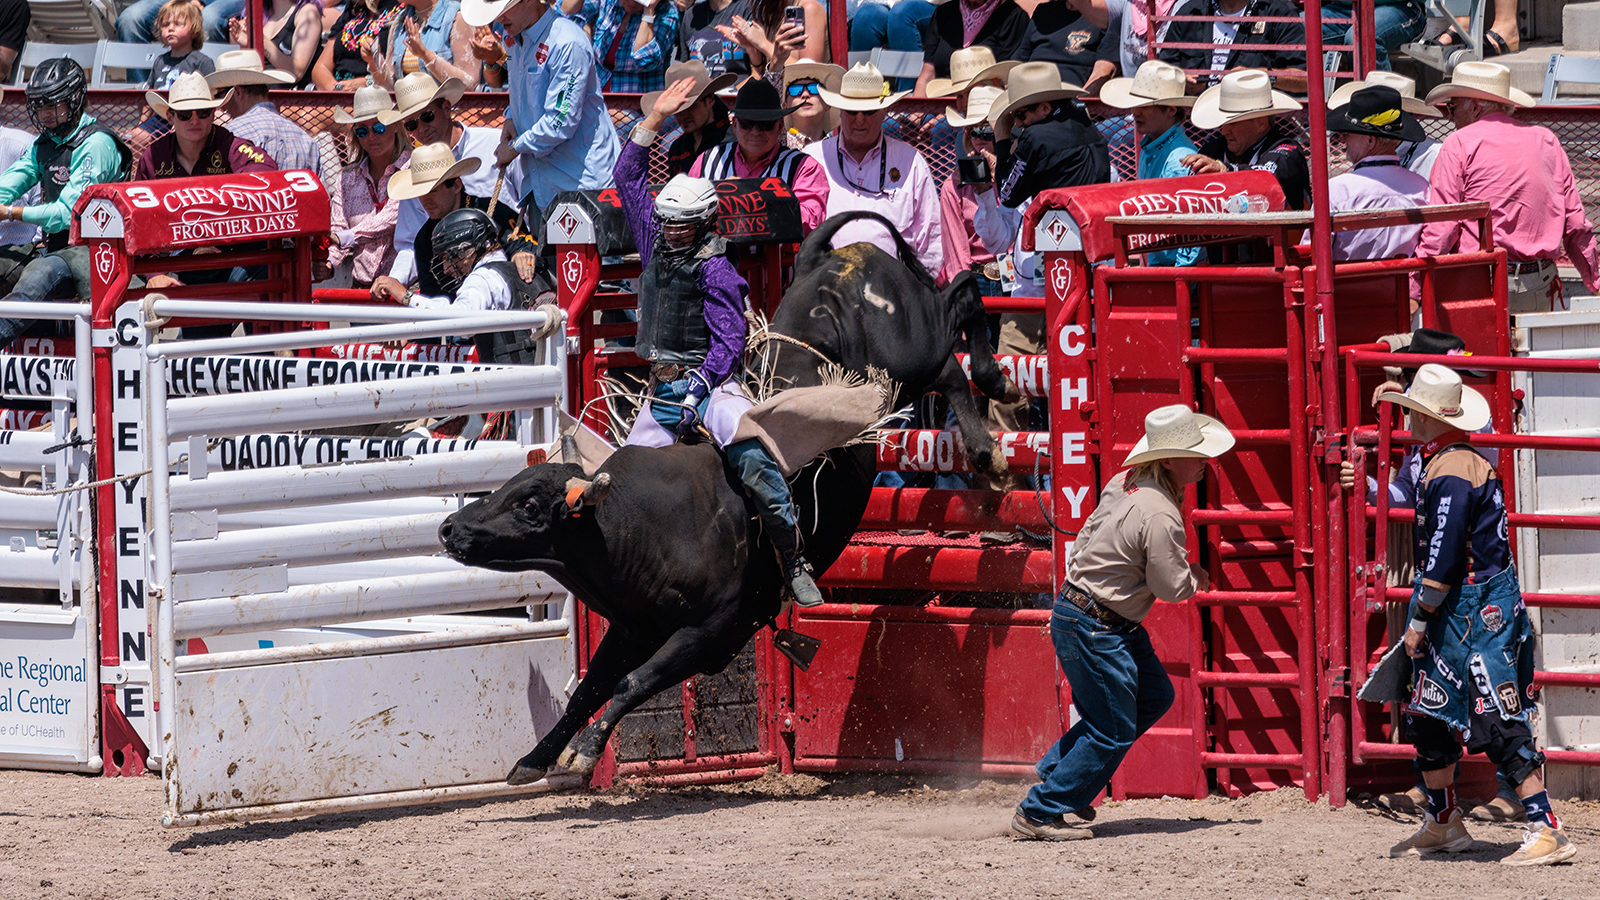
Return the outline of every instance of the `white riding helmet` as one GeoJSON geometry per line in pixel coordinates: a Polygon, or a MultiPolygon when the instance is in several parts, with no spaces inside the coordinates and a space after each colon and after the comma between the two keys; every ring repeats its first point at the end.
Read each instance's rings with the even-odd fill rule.
{"type": "Polygon", "coordinates": [[[656,197],[654,208],[655,214],[663,224],[702,224],[713,219],[719,209],[719,199],[714,183],[707,179],[691,177],[686,174],[678,174],[669,180],[656,197]]]}

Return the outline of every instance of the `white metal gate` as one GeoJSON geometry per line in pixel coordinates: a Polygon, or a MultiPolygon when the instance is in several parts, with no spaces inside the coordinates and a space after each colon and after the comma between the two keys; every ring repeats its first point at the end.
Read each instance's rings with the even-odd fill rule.
{"type": "MultiPolygon", "coordinates": [[[[438,555],[437,526],[464,494],[493,490],[528,464],[532,447],[553,435],[556,409],[566,395],[561,329],[543,343],[542,365],[481,367],[453,374],[168,397],[173,368],[188,360],[309,347],[340,341],[390,340],[539,326],[543,313],[443,314],[404,309],[156,300],[156,316],[228,316],[240,319],[375,321],[393,323],[338,330],[148,344],[141,329],[147,413],[142,441],[152,472],[149,488],[150,608],[155,610],[156,713],[166,794],[163,824],[186,825],[519,792],[501,781],[512,765],[558,717],[574,678],[572,601],[548,575],[468,569],[438,555]],[[303,464],[276,455],[293,452],[303,430],[500,410],[539,410],[522,418],[521,441],[480,444],[465,450],[303,464]],[[339,641],[225,650],[226,636],[316,629],[336,625],[339,641]],[[219,441],[240,438],[274,455],[272,467],[213,471],[219,441]],[[525,620],[432,617],[527,606],[525,620]],[[186,653],[210,640],[209,652],[186,653]]],[[[143,321],[138,307],[130,303],[118,315],[143,321]]]]}

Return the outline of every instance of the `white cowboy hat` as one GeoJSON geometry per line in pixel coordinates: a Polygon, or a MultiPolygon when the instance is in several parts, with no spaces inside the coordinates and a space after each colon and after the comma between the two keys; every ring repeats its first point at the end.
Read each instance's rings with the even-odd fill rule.
{"type": "Polygon", "coordinates": [[[1154,60],[1141,63],[1133,77],[1116,78],[1106,82],[1101,88],[1100,99],[1105,104],[1124,110],[1149,106],[1191,107],[1197,98],[1186,96],[1186,78],[1182,69],[1172,64],[1154,60]]]}
{"type": "Polygon", "coordinates": [[[988,116],[990,122],[996,123],[1003,117],[1019,108],[1041,102],[1075,98],[1087,93],[1080,87],[1062,82],[1056,64],[1047,62],[1029,62],[1018,65],[1009,72],[1006,91],[993,101],[988,116]]]}
{"type": "Polygon", "coordinates": [[[1012,60],[997,63],[991,49],[983,44],[955,50],[951,55],[949,66],[951,78],[932,78],[926,87],[926,97],[939,98],[954,96],[973,84],[995,79],[1005,79],[1008,73],[1020,63],[1012,60]]]}
{"type": "Polygon", "coordinates": [[[854,111],[875,111],[885,109],[909,94],[910,90],[891,93],[890,84],[872,63],[859,63],[848,70],[841,78],[837,92],[824,87],[818,91],[825,104],[834,109],[854,111]]]}
{"type": "Polygon", "coordinates": [[[145,91],[146,102],[157,115],[164,119],[169,119],[169,109],[183,110],[214,109],[222,105],[226,99],[216,99],[204,76],[197,72],[188,72],[176,78],[165,96],[155,91],[145,91]]]}
{"type": "Polygon", "coordinates": [[[379,118],[380,114],[394,110],[393,101],[389,91],[376,85],[367,85],[355,90],[352,110],[336,109],[332,116],[334,122],[341,124],[353,124],[379,118]]]}
{"type": "Polygon", "coordinates": [[[1368,86],[1385,86],[1393,88],[1402,96],[1402,110],[1413,115],[1435,118],[1442,117],[1443,112],[1416,97],[1416,83],[1414,79],[1397,73],[1381,70],[1373,70],[1364,81],[1353,81],[1339,87],[1327,98],[1327,108],[1332,109],[1347,105],[1354,93],[1368,86]]]}
{"type": "Polygon", "coordinates": [[[457,161],[451,148],[445,143],[433,143],[424,145],[413,150],[408,167],[391,175],[388,186],[389,197],[397,199],[413,199],[428,193],[442,181],[476,172],[482,162],[474,156],[457,161]]]}
{"type": "Polygon", "coordinates": [[[240,49],[224,52],[216,59],[214,72],[204,77],[213,89],[243,85],[262,85],[277,86],[294,82],[295,78],[291,74],[274,69],[266,69],[260,54],[257,50],[240,49]]]}
{"type": "Polygon", "coordinates": [[[463,0],[460,7],[460,15],[466,23],[474,28],[488,25],[500,16],[503,12],[516,4],[520,0],[463,0]]]}
{"type": "MultiPolygon", "coordinates": [[[[845,71],[842,67],[836,65],[806,60],[795,63],[790,63],[783,69],[783,84],[785,97],[787,101],[787,89],[794,81],[811,80],[818,82],[819,89],[825,88],[837,92],[845,71]]],[[[839,127],[839,112],[823,103],[825,111],[823,133],[831,133],[839,127]]]]}
{"type": "Polygon", "coordinates": [[[418,113],[436,100],[443,99],[452,107],[465,92],[464,83],[453,77],[440,84],[425,72],[407,74],[395,83],[395,104],[391,112],[379,112],[377,119],[385,125],[393,125],[418,113]]]}
{"type": "Polygon", "coordinates": [[[1122,464],[1126,467],[1164,458],[1214,458],[1234,447],[1235,439],[1226,427],[1216,419],[1195,412],[1180,403],[1154,409],[1145,417],[1145,433],[1122,464]]]}
{"type": "Polygon", "coordinates": [[[1533,107],[1536,101],[1528,94],[1511,86],[1509,68],[1498,63],[1477,61],[1459,63],[1452,72],[1450,82],[1438,85],[1427,95],[1425,103],[1434,106],[1455,97],[1468,97],[1524,107],[1533,107]]]}
{"type": "Polygon", "coordinates": [[[1490,421],[1490,410],[1487,400],[1475,389],[1464,386],[1458,373],[1448,367],[1436,364],[1426,364],[1418,368],[1409,388],[1405,393],[1390,391],[1379,394],[1376,400],[1390,402],[1438,420],[1466,432],[1475,432],[1490,421]]]}
{"type": "Polygon", "coordinates": [[[1219,84],[1208,89],[1199,96],[1194,105],[1191,120],[1197,128],[1214,129],[1224,124],[1301,110],[1301,105],[1288,95],[1272,89],[1270,77],[1263,70],[1243,70],[1226,74],[1219,84]]]}
{"type": "Polygon", "coordinates": [[[1002,90],[989,85],[980,85],[972,88],[968,95],[966,115],[962,115],[961,111],[955,107],[947,106],[945,110],[945,116],[947,123],[956,128],[964,128],[980,124],[987,120],[988,112],[994,101],[1005,93],[1002,90]]]}

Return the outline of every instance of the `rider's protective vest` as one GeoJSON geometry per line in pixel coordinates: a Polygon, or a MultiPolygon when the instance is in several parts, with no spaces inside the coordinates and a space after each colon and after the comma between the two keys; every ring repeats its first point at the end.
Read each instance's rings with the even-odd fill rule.
{"type": "MultiPolygon", "coordinates": [[[[537,344],[530,329],[477,334],[473,338],[480,363],[530,365],[537,363],[537,344]]],[[[532,310],[542,303],[556,303],[555,291],[542,272],[536,274],[532,282],[525,282],[518,273],[515,263],[508,260],[497,260],[482,264],[499,273],[510,287],[512,295],[510,308],[514,310],[532,310]]]]}
{"type": "Polygon", "coordinates": [[[711,347],[711,332],[704,313],[705,297],[699,286],[699,271],[708,259],[725,255],[727,243],[720,235],[711,232],[691,254],[668,254],[659,244],[641,278],[638,299],[639,319],[636,350],[639,356],[653,363],[672,363],[695,367],[703,363],[711,347]]]}
{"type": "MultiPolygon", "coordinates": [[[[94,134],[104,133],[112,138],[122,159],[116,181],[124,180],[131,168],[133,156],[127,145],[111,130],[97,122],[80,129],[66,143],[58,143],[47,134],[38,135],[34,144],[35,159],[38,166],[42,203],[55,203],[71,176],[71,160],[73,152],[94,134]]],[[[70,227],[45,236],[45,251],[54,252],[69,246],[70,227]]]]}

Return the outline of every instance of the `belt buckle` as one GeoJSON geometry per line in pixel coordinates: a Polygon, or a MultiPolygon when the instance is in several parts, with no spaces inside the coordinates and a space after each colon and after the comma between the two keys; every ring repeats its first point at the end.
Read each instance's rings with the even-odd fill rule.
{"type": "Polygon", "coordinates": [[[666,383],[677,380],[684,370],[684,366],[680,364],[658,363],[652,367],[651,373],[657,382],[666,383]]]}

